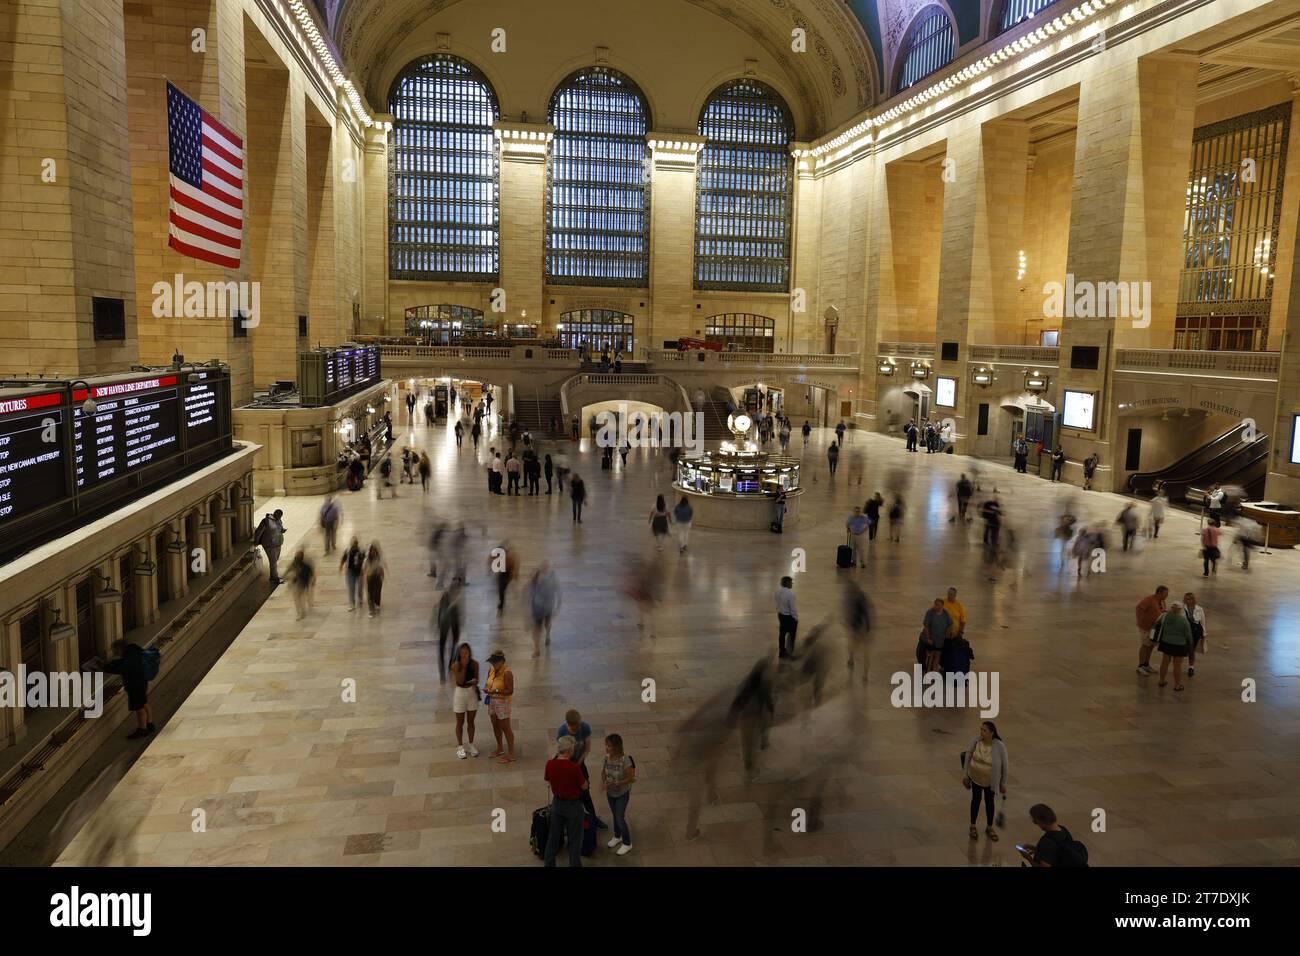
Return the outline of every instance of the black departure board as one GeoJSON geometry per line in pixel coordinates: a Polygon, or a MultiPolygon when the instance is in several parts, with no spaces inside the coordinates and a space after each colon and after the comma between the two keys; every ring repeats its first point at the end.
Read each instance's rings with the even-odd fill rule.
{"type": "Polygon", "coordinates": [[[349,395],[380,382],[382,373],[380,349],[375,346],[356,346],[358,347],[323,349],[299,353],[298,372],[298,386],[301,403],[305,406],[314,407],[333,404],[349,395]]]}
{"type": "Polygon", "coordinates": [[[0,401],[0,524],[11,517],[20,517],[66,496],[64,445],[64,394],[55,392],[0,401]]]}
{"type": "Polygon", "coordinates": [[[88,395],[84,390],[74,392],[73,450],[74,478],[78,490],[125,475],[179,452],[179,391],[175,375],[100,386],[92,390],[97,406],[94,414],[87,416],[79,406],[88,395]]]}
{"type": "Polygon", "coordinates": [[[184,401],[184,424],[187,448],[192,448],[217,438],[220,433],[220,407],[221,399],[219,379],[206,373],[198,373],[200,380],[189,385],[184,401]]]}

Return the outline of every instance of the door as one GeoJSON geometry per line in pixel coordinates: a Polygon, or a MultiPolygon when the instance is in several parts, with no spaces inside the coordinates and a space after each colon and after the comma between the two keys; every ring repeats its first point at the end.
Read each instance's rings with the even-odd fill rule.
{"type": "Polygon", "coordinates": [[[1125,465],[1125,471],[1134,472],[1140,470],[1140,454],[1142,439],[1142,428],[1130,428],[1127,432],[1127,439],[1125,465]]]}

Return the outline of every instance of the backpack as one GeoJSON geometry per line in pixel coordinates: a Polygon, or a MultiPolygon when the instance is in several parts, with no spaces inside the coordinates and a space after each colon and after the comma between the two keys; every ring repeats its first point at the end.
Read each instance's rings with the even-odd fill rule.
{"type": "Polygon", "coordinates": [[[1058,831],[1064,834],[1063,838],[1053,840],[1062,852],[1063,858],[1057,863],[1057,867],[1088,867],[1088,852],[1085,845],[1068,834],[1068,831],[1058,831]]]}
{"type": "Polygon", "coordinates": [[[154,646],[143,648],[142,657],[142,669],[144,678],[148,681],[154,680],[158,675],[160,669],[161,657],[160,651],[154,646]]]}

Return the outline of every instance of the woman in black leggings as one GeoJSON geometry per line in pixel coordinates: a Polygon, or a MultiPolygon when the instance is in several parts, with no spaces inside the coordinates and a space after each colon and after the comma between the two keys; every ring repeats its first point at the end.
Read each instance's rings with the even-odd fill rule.
{"type": "Polygon", "coordinates": [[[1007,751],[992,721],[983,721],[980,725],[979,732],[962,755],[963,785],[971,791],[969,836],[973,841],[978,839],[977,823],[981,798],[985,805],[987,838],[992,841],[998,841],[998,835],[994,827],[994,802],[995,790],[1005,795],[1008,766],[1007,751]]]}

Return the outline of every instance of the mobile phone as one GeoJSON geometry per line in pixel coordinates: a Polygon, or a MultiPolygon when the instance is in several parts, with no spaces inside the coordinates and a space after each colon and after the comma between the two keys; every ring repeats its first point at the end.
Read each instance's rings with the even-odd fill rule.
{"type": "Polygon", "coordinates": [[[1028,855],[1034,853],[1034,849],[1032,846],[1016,843],[1015,847],[1020,853],[1028,855]]]}

